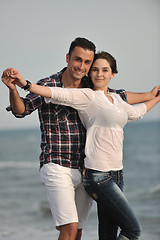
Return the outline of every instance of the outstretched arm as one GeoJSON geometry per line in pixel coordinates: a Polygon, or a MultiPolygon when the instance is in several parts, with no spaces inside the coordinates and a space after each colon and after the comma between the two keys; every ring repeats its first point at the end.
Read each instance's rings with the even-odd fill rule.
{"type": "MultiPolygon", "coordinates": [[[[46,86],[40,86],[36,84],[31,83],[31,85],[29,89],[28,90],[33,93],[37,95],[39,95],[46,98],[51,98],[52,96],[52,94],[50,88],[46,86]]],[[[23,87],[26,86],[27,82],[25,80],[23,87]]]]}
{"type": "MultiPolygon", "coordinates": [[[[12,102],[14,103],[10,105],[17,105],[15,104],[16,100],[20,100],[23,102],[20,97],[19,96],[18,91],[17,93],[16,85],[20,87],[23,87],[27,85],[27,82],[17,70],[12,68],[8,68],[3,72],[2,79],[3,83],[10,89],[11,101],[12,102]],[[19,97],[20,99],[18,99],[19,97]]],[[[40,95],[40,96],[50,98],[51,96],[51,92],[49,88],[49,87],[40,86],[32,83],[29,89],[28,90],[35,94],[40,95]]]]}
{"type": "Polygon", "coordinates": [[[154,99],[147,101],[147,102],[136,105],[131,105],[127,103],[124,101],[123,100],[123,104],[127,112],[128,116],[128,120],[130,121],[134,121],[140,119],[144,114],[152,109],[156,104],[160,102],[160,92],[159,90],[157,95],[154,99]]]}
{"type": "MultiPolygon", "coordinates": [[[[14,83],[20,87],[25,88],[32,93],[39,95],[45,98],[46,103],[52,102],[52,103],[61,105],[70,106],[76,109],[83,109],[87,107],[91,102],[93,99],[93,90],[89,89],[74,89],[64,88],[52,87],[52,88],[45,86],[41,86],[36,84],[30,83],[28,86],[27,82],[18,71],[14,69],[10,69],[10,70],[6,72],[7,78],[9,78],[9,81],[14,81],[14,83]]],[[[15,85],[14,88],[16,88],[15,85]]]]}
{"type": "Polygon", "coordinates": [[[9,89],[9,97],[11,106],[14,113],[21,114],[25,111],[25,106],[19,95],[19,94],[16,88],[17,80],[16,78],[13,78],[9,75],[13,74],[14,69],[9,68],[5,70],[2,75],[2,81],[9,89]]]}
{"type": "Polygon", "coordinates": [[[148,101],[154,99],[157,95],[160,88],[160,85],[155,87],[149,92],[142,93],[126,92],[127,94],[127,102],[130,104],[135,104],[148,101]]]}

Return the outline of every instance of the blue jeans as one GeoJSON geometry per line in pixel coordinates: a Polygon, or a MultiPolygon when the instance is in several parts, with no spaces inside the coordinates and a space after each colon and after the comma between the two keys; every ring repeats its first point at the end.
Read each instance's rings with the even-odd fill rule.
{"type": "Polygon", "coordinates": [[[98,215],[99,225],[99,240],[107,240],[126,239],[135,240],[139,239],[140,233],[141,231],[139,223],[132,210],[126,198],[123,193],[123,171],[113,171],[105,172],[88,169],[83,177],[83,182],[85,189],[90,196],[97,202],[98,215]],[[117,238],[118,226],[121,230],[119,238],[117,238]]]}

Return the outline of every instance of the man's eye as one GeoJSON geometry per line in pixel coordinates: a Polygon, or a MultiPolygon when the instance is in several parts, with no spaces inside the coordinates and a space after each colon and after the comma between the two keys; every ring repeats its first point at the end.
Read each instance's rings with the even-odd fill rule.
{"type": "Polygon", "coordinates": [[[86,61],[85,64],[88,65],[92,63],[90,61],[86,61]]]}
{"type": "Polygon", "coordinates": [[[81,61],[82,60],[78,58],[74,59],[77,61],[81,61]]]}

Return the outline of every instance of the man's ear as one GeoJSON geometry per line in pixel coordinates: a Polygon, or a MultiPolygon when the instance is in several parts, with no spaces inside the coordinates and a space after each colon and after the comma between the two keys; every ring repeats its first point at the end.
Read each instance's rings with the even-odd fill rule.
{"type": "Polygon", "coordinates": [[[66,62],[69,63],[69,54],[67,52],[66,57],[66,62]]]}

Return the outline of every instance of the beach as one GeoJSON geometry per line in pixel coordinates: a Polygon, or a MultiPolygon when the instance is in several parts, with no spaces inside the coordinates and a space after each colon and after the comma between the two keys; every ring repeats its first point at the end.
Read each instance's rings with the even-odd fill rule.
{"type": "MultiPolygon", "coordinates": [[[[1,130],[0,133],[0,239],[3,240],[44,240],[57,239],[58,233],[52,226],[52,219],[44,187],[41,182],[39,172],[40,138],[40,130],[37,128],[34,129],[16,130],[1,130]]],[[[160,121],[140,121],[136,123],[129,123],[125,128],[124,151],[124,167],[125,193],[135,212],[139,219],[142,226],[142,235],[141,240],[159,240],[160,238],[160,160],[160,141],[159,137],[160,129],[160,121]]],[[[93,204],[89,218],[83,232],[82,240],[98,240],[97,225],[96,204],[93,204]]]]}

